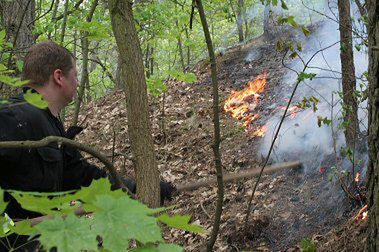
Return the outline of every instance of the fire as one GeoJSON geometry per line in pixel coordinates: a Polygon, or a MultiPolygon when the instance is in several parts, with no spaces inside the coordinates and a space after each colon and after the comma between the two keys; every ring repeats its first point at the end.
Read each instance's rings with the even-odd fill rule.
{"type": "MultiPolygon", "coordinates": [[[[253,128],[250,124],[259,117],[259,114],[254,114],[253,112],[259,104],[259,94],[263,92],[266,84],[266,79],[267,73],[258,76],[254,81],[249,81],[248,87],[240,91],[233,92],[229,98],[225,101],[224,108],[225,111],[230,113],[232,117],[243,122],[242,124],[248,129],[252,130],[253,128]]],[[[267,129],[263,126],[264,127],[257,127],[252,135],[262,137],[267,129]]]]}
{"type": "Polygon", "coordinates": [[[356,220],[363,220],[367,219],[368,215],[368,210],[367,212],[368,206],[369,205],[365,205],[358,213],[355,217],[356,220]]]}
{"type": "Polygon", "coordinates": [[[355,178],[355,182],[358,183],[360,179],[360,174],[361,176],[360,172],[357,172],[355,178]]]}

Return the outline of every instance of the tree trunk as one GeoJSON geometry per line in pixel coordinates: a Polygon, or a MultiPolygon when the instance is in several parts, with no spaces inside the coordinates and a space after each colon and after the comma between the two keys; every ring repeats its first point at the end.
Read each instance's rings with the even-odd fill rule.
{"type": "MultiPolygon", "coordinates": [[[[183,47],[181,38],[181,34],[179,31],[178,38],[178,47],[180,56],[180,60],[183,72],[185,71],[184,55],[183,51],[183,47]]],[[[176,24],[179,30],[179,24],[177,20],[176,23],[176,24]]]]}
{"type": "Polygon", "coordinates": [[[354,95],[356,88],[355,70],[353,53],[352,28],[352,21],[350,13],[350,2],[345,0],[338,0],[339,19],[340,39],[340,46],[341,44],[340,52],[342,77],[343,95],[343,100],[345,108],[345,113],[344,120],[347,124],[344,132],[347,146],[354,150],[357,139],[359,128],[357,110],[357,101],[354,95]]]}
{"type": "Polygon", "coordinates": [[[77,126],[80,109],[81,104],[83,100],[86,85],[88,82],[89,77],[88,72],[88,55],[89,49],[88,32],[84,31],[82,33],[81,31],[82,39],[81,37],[82,55],[82,68],[81,79],[79,87],[78,94],[76,98],[74,111],[72,125],[77,126]]]}
{"type": "MultiPolygon", "coordinates": [[[[190,47],[191,46],[187,45],[187,62],[186,67],[188,68],[190,64],[190,54],[191,52],[190,47]]],[[[185,29],[187,42],[189,39],[189,35],[187,27],[185,29]]]]}
{"type": "Polygon", "coordinates": [[[216,61],[212,42],[208,26],[206,19],[205,12],[201,0],[196,0],[197,6],[198,7],[202,25],[210,59],[211,67],[211,76],[213,91],[213,112],[214,134],[214,142],[212,146],[214,154],[214,158],[217,178],[218,192],[217,203],[214,223],[211,236],[209,241],[207,245],[207,251],[212,251],[215,242],[217,238],[220,224],[222,211],[224,192],[222,165],[220,147],[221,138],[220,135],[219,108],[219,100],[218,89],[217,72],[216,61]]]}
{"type": "Polygon", "coordinates": [[[14,51],[13,55],[18,59],[21,59],[26,53],[29,47],[35,43],[35,37],[32,33],[34,25],[35,13],[35,0],[16,1],[12,1],[0,0],[0,8],[2,11],[2,15],[6,32],[6,40],[13,44],[14,51]]]}
{"type": "MultiPolygon", "coordinates": [[[[53,8],[52,18],[51,21],[54,25],[54,33],[56,36],[56,29],[57,31],[56,24],[56,18],[58,10],[59,2],[59,0],[55,0],[53,8]]],[[[48,35],[48,39],[52,39],[51,36],[51,32],[53,31],[49,30],[48,35]]]]}
{"type": "Polygon", "coordinates": [[[154,73],[154,47],[151,47],[150,52],[150,64],[149,62],[150,66],[150,75],[153,75],[154,73]]]}
{"type": "Polygon", "coordinates": [[[149,119],[147,92],[147,87],[144,72],[144,68],[140,44],[134,22],[131,1],[125,1],[109,0],[109,5],[113,29],[122,62],[122,68],[121,77],[124,84],[125,82],[125,89],[127,101],[128,128],[135,169],[137,188],[137,193],[142,202],[151,207],[158,207],[160,203],[160,194],[159,175],[157,163],[155,155],[154,146],[149,119]]]}
{"type": "Polygon", "coordinates": [[[66,0],[64,7],[63,20],[62,22],[61,33],[60,41],[61,45],[63,44],[66,30],[67,20],[68,14],[69,0],[66,0]]]}
{"type": "Polygon", "coordinates": [[[245,0],[238,0],[237,15],[237,26],[239,38],[239,42],[243,42],[244,40],[244,36],[243,23],[244,23],[243,19],[244,1],[245,0]]]}
{"type": "MultiPolygon", "coordinates": [[[[89,81],[88,64],[89,46],[89,42],[88,38],[89,34],[88,31],[82,31],[81,34],[82,56],[82,71],[78,94],[76,99],[74,112],[72,125],[76,126],[78,122],[78,118],[85,91],[85,87],[88,86],[89,81]]],[[[89,11],[87,18],[87,22],[90,23],[92,20],[92,18],[98,4],[98,0],[94,0],[89,11]]]]}
{"type": "MultiPolygon", "coordinates": [[[[13,48],[8,59],[8,68],[16,71],[15,76],[20,74],[15,65],[15,60],[21,60],[25,55],[30,46],[34,44],[36,37],[32,33],[34,25],[35,13],[35,0],[21,1],[12,1],[0,0],[0,7],[3,24],[6,32],[6,41],[10,42],[13,46],[13,48]]],[[[0,93],[3,98],[7,98],[13,96],[19,92],[19,90],[0,83],[0,93]]]]}
{"type": "Polygon", "coordinates": [[[379,251],[379,153],[379,75],[379,2],[376,0],[367,0],[368,14],[368,26],[369,60],[369,140],[369,154],[368,177],[368,189],[369,195],[368,199],[369,213],[369,223],[368,246],[367,251],[379,251]]]}
{"type": "Polygon", "coordinates": [[[264,9],[263,26],[263,32],[264,36],[268,38],[269,39],[271,38],[270,27],[271,27],[270,22],[270,16],[271,8],[270,4],[266,4],[264,9]]]}
{"type": "Polygon", "coordinates": [[[145,66],[144,64],[145,70],[146,78],[150,78],[150,58],[149,60],[150,56],[150,45],[148,44],[146,45],[145,60],[145,66]]]}

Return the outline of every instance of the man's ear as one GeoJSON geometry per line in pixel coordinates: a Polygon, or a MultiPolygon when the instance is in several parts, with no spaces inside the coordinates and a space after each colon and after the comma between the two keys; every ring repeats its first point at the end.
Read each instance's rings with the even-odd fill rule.
{"type": "Polygon", "coordinates": [[[55,83],[59,86],[61,87],[63,85],[62,81],[63,73],[61,69],[58,69],[54,70],[54,71],[52,75],[54,82],[55,83]]]}

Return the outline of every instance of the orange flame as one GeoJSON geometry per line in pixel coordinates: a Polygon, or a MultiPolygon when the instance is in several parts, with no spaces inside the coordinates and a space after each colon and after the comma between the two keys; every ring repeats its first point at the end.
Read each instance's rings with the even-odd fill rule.
{"type": "MultiPolygon", "coordinates": [[[[263,92],[266,84],[266,79],[267,73],[258,76],[254,81],[249,81],[248,87],[240,91],[233,92],[229,98],[225,101],[224,108],[225,111],[230,113],[232,117],[244,122],[242,124],[248,129],[252,129],[251,122],[257,119],[260,116],[257,114],[253,114],[253,112],[259,104],[259,94],[263,92]]],[[[255,136],[264,136],[264,127],[257,127],[256,131],[252,134],[255,136]]]]}
{"type": "Polygon", "coordinates": [[[363,220],[367,219],[368,215],[368,210],[367,212],[368,206],[369,205],[365,205],[358,213],[355,217],[356,220],[363,220]]]}
{"type": "Polygon", "coordinates": [[[355,178],[355,182],[358,183],[360,179],[360,172],[357,172],[355,178]]]}

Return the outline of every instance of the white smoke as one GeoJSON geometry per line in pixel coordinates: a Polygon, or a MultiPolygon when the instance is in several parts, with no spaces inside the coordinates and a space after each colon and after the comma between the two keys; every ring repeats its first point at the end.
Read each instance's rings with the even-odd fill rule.
{"type": "MultiPolygon", "coordinates": [[[[292,119],[288,117],[285,120],[280,131],[279,136],[275,143],[275,147],[271,158],[277,161],[282,161],[300,159],[305,165],[307,172],[313,172],[320,166],[321,162],[325,156],[334,153],[334,142],[338,152],[340,147],[345,145],[345,141],[343,132],[338,126],[342,118],[342,113],[340,103],[340,98],[336,92],[342,91],[341,80],[341,74],[339,32],[337,23],[326,18],[324,18],[323,24],[308,38],[302,41],[304,48],[303,53],[300,54],[305,62],[314,56],[306,71],[308,73],[313,73],[317,74],[316,78],[311,81],[305,81],[305,83],[300,83],[294,99],[294,105],[305,97],[315,96],[320,102],[317,107],[317,111],[314,113],[309,109],[299,112],[296,118],[292,119]],[[317,116],[331,118],[333,108],[333,128],[335,139],[334,141],[333,137],[331,125],[326,125],[318,126],[317,116]],[[315,56],[315,52],[327,47],[329,47],[315,56]]],[[[267,155],[275,132],[282,115],[284,111],[279,111],[270,117],[267,123],[268,130],[266,135],[263,140],[261,151],[262,156],[267,155]]],[[[289,98],[297,78],[296,73],[289,71],[284,77],[281,90],[278,90],[278,97],[289,98]]],[[[367,70],[368,60],[367,53],[363,50],[360,52],[354,49],[354,56],[356,76],[361,76],[363,72],[367,70]]],[[[361,121],[360,130],[364,132],[367,128],[367,111],[364,109],[359,109],[359,117],[361,121]]],[[[303,70],[304,64],[299,60],[293,60],[289,65],[289,67],[299,72],[303,70]]],[[[333,17],[326,7],[322,12],[333,17]]],[[[357,78],[357,87],[363,82],[357,78]]],[[[360,107],[366,107],[366,104],[360,104],[360,107]]],[[[304,9],[304,14],[309,10],[304,9]]],[[[302,1],[298,1],[300,6],[302,1]]],[[[284,99],[282,105],[286,103],[284,99]]]]}

